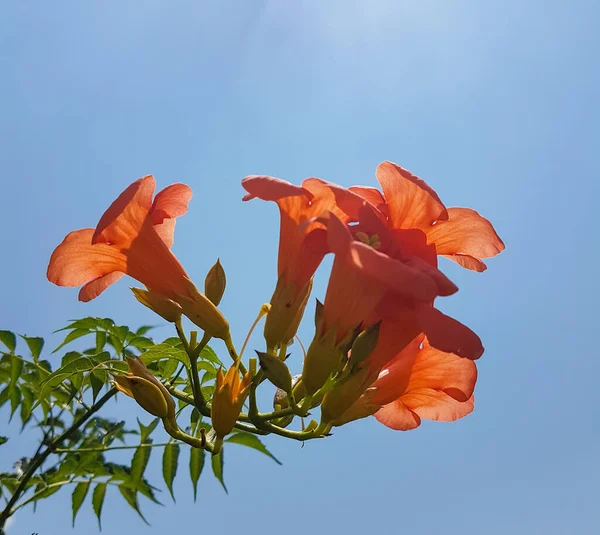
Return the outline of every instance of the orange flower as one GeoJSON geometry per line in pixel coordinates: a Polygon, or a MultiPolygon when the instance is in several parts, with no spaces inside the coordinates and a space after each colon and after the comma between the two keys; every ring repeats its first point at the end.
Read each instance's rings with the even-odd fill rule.
{"type": "Polygon", "coordinates": [[[409,430],[419,426],[422,418],[440,421],[454,421],[472,412],[474,404],[473,392],[477,378],[477,368],[473,361],[459,357],[453,354],[441,352],[430,345],[427,339],[419,336],[384,367],[377,379],[355,404],[340,418],[334,422],[336,426],[374,413],[376,418],[387,427],[398,430],[409,430]]]}
{"type": "Polygon", "coordinates": [[[377,168],[377,176],[385,195],[374,188],[356,186],[349,189],[366,200],[371,210],[361,209],[356,224],[347,227],[333,216],[327,217],[329,246],[336,255],[321,319],[317,324],[317,333],[305,362],[304,381],[310,391],[322,384],[329,374],[344,364],[345,337],[359,326],[364,327],[381,322],[378,345],[360,367],[369,369],[329,394],[325,404],[330,415],[344,408],[344,404],[355,400],[386,363],[420,333],[426,333],[430,344],[441,351],[472,359],[480,357],[484,350],[478,336],[465,326],[434,308],[433,304],[435,296],[448,295],[457,290],[437,269],[437,254],[446,256],[467,268],[483,271],[485,266],[481,259],[493,256],[503,250],[504,245],[489,222],[472,210],[459,208],[446,209],[437,195],[426,183],[395,164],[384,162],[377,168]]]}
{"type": "Polygon", "coordinates": [[[224,376],[221,368],[217,372],[215,389],[212,400],[211,415],[212,424],[218,439],[221,439],[231,432],[240,413],[245,400],[249,392],[252,379],[251,375],[247,372],[241,380],[238,367],[234,364],[229,369],[224,376]]]}
{"type": "Polygon", "coordinates": [[[487,269],[482,259],[493,257],[506,248],[489,221],[473,210],[465,208],[446,208],[433,189],[422,180],[396,164],[387,161],[380,164],[375,173],[383,191],[383,196],[377,189],[357,186],[349,188],[375,207],[387,222],[388,228],[396,230],[409,229],[416,229],[424,233],[428,244],[435,246],[436,253],[452,260],[465,268],[477,271],[483,271],[487,269]]]}
{"type": "MultiPolygon", "coordinates": [[[[358,224],[348,227],[332,213],[327,218],[329,247],[336,255],[330,277],[322,313],[317,320],[317,332],[306,356],[302,379],[309,393],[316,391],[337,368],[344,364],[343,353],[354,330],[368,326],[383,320],[378,344],[373,353],[362,365],[372,367],[375,378],[380,368],[422,330],[419,319],[422,310],[433,308],[434,297],[453,294],[458,288],[435,267],[435,252],[423,241],[419,244],[418,235],[408,234],[412,242],[388,230],[370,205],[365,204],[359,211],[358,224]],[[423,261],[416,253],[429,258],[430,262],[423,261]]],[[[481,354],[476,346],[473,353],[481,354]]],[[[362,393],[358,392],[355,399],[362,393]]]]}
{"type": "Polygon", "coordinates": [[[150,289],[172,299],[177,295],[188,295],[185,279],[188,275],[169,249],[172,245],[176,217],[184,215],[192,195],[191,189],[185,184],[174,184],[161,191],[152,202],[156,180],[150,175],[133,182],[112,204],[101,218],[96,228],[88,228],[71,232],[52,254],[47,273],[48,279],[59,286],[83,286],[79,294],[80,301],[88,301],[96,297],[109,286],[127,274],[143,283],[150,289]]]}
{"type": "Polygon", "coordinates": [[[362,198],[348,190],[316,178],[310,178],[303,181],[302,186],[296,186],[284,180],[267,176],[249,176],[243,179],[242,185],[249,193],[242,199],[246,201],[255,198],[276,202],[280,208],[281,223],[278,261],[278,282],[271,301],[272,308],[267,318],[265,328],[265,338],[270,349],[289,342],[295,334],[303,314],[310,292],[314,273],[328,251],[326,233],[323,224],[316,219],[327,211],[331,211],[344,221],[355,218],[358,210],[363,203],[362,198]]]}
{"type": "Polygon", "coordinates": [[[152,200],[155,187],[154,178],[149,175],[134,182],[117,198],[103,215],[95,229],[88,228],[71,232],[55,250],[50,260],[47,276],[50,281],[60,286],[83,286],[79,294],[79,300],[88,301],[96,297],[109,286],[126,274],[143,283],[151,291],[179,304],[183,312],[195,323],[213,336],[223,338],[229,336],[229,326],[217,308],[202,294],[198,291],[170,249],[172,244],[176,217],[185,214],[192,192],[186,184],[174,184],[164,189],[152,200]]]}

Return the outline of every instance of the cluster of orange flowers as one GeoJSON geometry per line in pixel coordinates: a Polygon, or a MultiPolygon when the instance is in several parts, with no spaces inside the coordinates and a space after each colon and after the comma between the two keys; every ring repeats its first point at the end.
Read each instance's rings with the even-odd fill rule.
{"type": "MultiPolygon", "coordinates": [[[[438,254],[470,270],[485,271],[483,260],[499,253],[505,247],[489,222],[470,208],[446,208],[434,191],[425,182],[394,163],[384,161],[375,171],[382,191],[369,187],[344,187],[312,177],[299,186],[268,176],[247,176],[242,182],[248,200],[255,198],[277,202],[281,215],[278,278],[265,325],[266,355],[274,355],[294,338],[311,292],[313,275],[326,254],[333,253],[334,259],[324,302],[316,307],[316,332],[305,357],[301,378],[293,389],[298,397],[315,397],[321,405],[322,422],[337,426],[371,414],[392,429],[406,430],[418,427],[422,418],[453,422],[472,411],[477,370],[474,361],[484,353],[481,341],[472,330],[434,308],[435,298],[454,294],[458,289],[438,268],[438,254]]],[[[210,335],[230,342],[229,326],[215,302],[197,289],[171,251],[176,217],[185,214],[192,190],[182,183],[169,186],[152,198],[156,182],[148,175],[129,186],[103,215],[97,227],[71,232],[53,253],[48,270],[49,281],[62,286],[83,286],[78,297],[84,302],[94,298],[126,273],[148,287],[138,298],[171,322],[184,315],[210,335]]]]}

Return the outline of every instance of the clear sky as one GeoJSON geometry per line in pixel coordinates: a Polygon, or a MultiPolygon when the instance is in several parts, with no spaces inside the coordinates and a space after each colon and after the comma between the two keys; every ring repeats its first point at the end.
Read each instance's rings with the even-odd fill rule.
{"type": "MultiPolygon", "coordinates": [[[[446,204],[473,207],[492,221],[508,247],[483,274],[463,271],[443,260],[442,268],[462,289],[439,306],[480,333],[487,350],[480,361],[475,413],[455,424],[425,422],[416,432],[393,432],[369,418],[339,430],[329,439],[300,446],[273,437],[266,443],[285,464],[281,467],[254,451],[231,445],[226,452],[227,497],[207,471],[200,480],[199,501],[194,505],[184,456],[176,485],[177,505],[163,493],[164,508],[141,503],[152,526],[147,529],[115,493],[106,497],[105,533],[234,532],[302,534],[308,533],[455,534],[596,534],[599,528],[600,430],[600,353],[589,337],[596,331],[599,285],[596,279],[599,241],[593,228],[598,209],[600,78],[598,65],[600,5],[597,1],[510,0],[236,1],[41,2],[8,0],[0,8],[0,192],[4,229],[0,236],[0,328],[44,337],[71,318],[94,314],[137,326],[157,321],[136,303],[123,281],[89,304],[77,303],[77,291],[52,286],[44,277],[49,254],[69,230],[95,225],[105,208],[131,181],[152,172],[161,187],[181,180],[195,189],[190,212],[178,222],[174,252],[198,283],[218,256],[229,275],[224,307],[239,345],[260,304],[269,300],[275,281],[278,215],[275,205],[255,201],[242,205],[240,179],[249,174],[271,174],[296,182],[313,175],[345,185],[375,185],[375,166],[386,158],[428,180],[446,204]]],[[[65,492],[18,516],[8,534],[94,534],[97,525],[90,506],[83,507],[73,532],[70,527],[70,494],[65,492]]],[[[24,436],[0,448],[0,470],[7,470],[15,459],[35,448],[24,436]]],[[[125,399],[109,409],[116,416],[136,409],[125,399]]],[[[160,481],[160,454],[154,453],[150,476],[160,481]]],[[[325,273],[318,274],[315,296],[324,296],[325,273]]],[[[311,318],[300,331],[305,342],[311,339],[311,318]]],[[[300,357],[296,352],[291,363],[299,371],[300,357]]],[[[156,336],[171,335],[165,326],[156,336]]]]}

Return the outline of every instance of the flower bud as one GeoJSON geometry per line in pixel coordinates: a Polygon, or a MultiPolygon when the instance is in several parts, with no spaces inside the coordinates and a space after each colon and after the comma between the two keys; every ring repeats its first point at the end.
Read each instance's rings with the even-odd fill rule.
{"type": "Polygon", "coordinates": [[[369,371],[368,366],[357,371],[336,385],[324,398],[321,407],[322,421],[328,423],[332,423],[342,416],[361,396],[374,380],[373,373],[369,371]]]}
{"type": "Polygon", "coordinates": [[[146,410],[152,414],[168,420],[175,426],[175,414],[176,406],[172,397],[166,388],[148,369],[145,364],[138,356],[134,358],[127,358],[127,362],[130,372],[127,376],[115,376],[114,379],[116,388],[127,395],[133,398],[146,410]],[[160,397],[156,395],[157,391],[160,397]],[[150,384],[153,388],[147,385],[150,384]]]}
{"type": "Polygon", "coordinates": [[[308,394],[313,394],[323,386],[331,374],[337,371],[343,361],[343,353],[338,345],[335,341],[335,330],[331,329],[322,337],[315,336],[308,349],[304,362],[302,374],[302,379],[308,394]]]}
{"type": "Polygon", "coordinates": [[[372,403],[369,399],[368,393],[369,389],[340,416],[330,421],[331,425],[336,426],[341,426],[352,421],[370,416],[377,412],[381,407],[381,405],[372,403]]]}
{"type": "Polygon", "coordinates": [[[241,380],[239,371],[236,365],[232,365],[224,376],[221,368],[217,371],[216,383],[212,401],[211,414],[212,424],[217,437],[221,439],[231,432],[240,414],[244,402],[249,392],[252,378],[247,372],[241,380]]]}
{"type": "Polygon", "coordinates": [[[285,284],[282,276],[278,281],[270,303],[271,307],[266,319],[264,333],[268,348],[273,349],[287,343],[294,338],[304,313],[305,308],[312,288],[312,279],[297,291],[294,283],[285,284]]]}
{"type": "Polygon", "coordinates": [[[208,272],[205,281],[205,296],[216,306],[218,306],[224,293],[226,286],[226,277],[225,272],[221,264],[219,258],[208,272]]]}
{"type": "Polygon", "coordinates": [[[351,367],[355,368],[368,358],[376,347],[378,341],[381,322],[378,322],[368,327],[357,336],[351,347],[350,357],[349,362],[351,367]]]}
{"type": "Polygon", "coordinates": [[[140,377],[133,376],[129,377],[125,376],[115,376],[114,381],[117,389],[133,398],[142,408],[151,414],[162,419],[168,418],[169,413],[167,403],[160,389],[152,382],[140,377]]]}
{"type": "Polygon", "coordinates": [[[159,315],[168,322],[174,323],[180,320],[182,315],[182,309],[177,303],[172,300],[165,297],[158,293],[151,290],[146,290],[138,288],[131,288],[131,290],[138,301],[159,315]]]}
{"type": "Polygon", "coordinates": [[[191,297],[177,296],[177,302],[181,307],[183,312],[193,323],[201,328],[209,335],[216,338],[227,339],[230,335],[229,325],[227,321],[211,300],[197,290],[193,282],[187,279],[188,287],[191,297]]]}
{"type": "Polygon", "coordinates": [[[290,393],[292,389],[292,377],[290,371],[283,361],[278,358],[277,356],[267,353],[256,351],[259,359],[261,368],[270,382],[287,393],[290,393]]]}

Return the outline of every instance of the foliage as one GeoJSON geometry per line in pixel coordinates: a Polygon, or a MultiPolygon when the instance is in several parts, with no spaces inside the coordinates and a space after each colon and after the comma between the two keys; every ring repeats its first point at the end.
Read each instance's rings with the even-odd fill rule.
{"type": "MultiPolygon", "coordinates": [[[[107,492],[116,492],[146,521],[141,510],[140,497],[159,504],[157,482],[152,483],[144,476],[154,449],[160,450],[154,457],[161,457],[163,478],[171,497],[175,500],[173,486],[178,470],[181,442],[171,437],[162,441],[159,417],[147,423],[120,421],[103,417],[99,411],[117,392],[111,382],[113,375],[128,373],[125,358],[140,355],[152,374],[171,387],[191,395],[191,388],[181,369],[189,369],[189,360],[180,338],[170,338],[157,343],[148,336],[151,327],[145,326],[133,331],[106,318],[88,317],[73,321],[59,332],[65,332],[64,340],[48,355],[43,355],[44,339],[39,337],[18,336],[9,331],[0,331],[0,407],[6,406],[9,420],[18,419],[22,430],[37,434],[40,442],[30,456],[16,459],[11,471],[0,472],[0,496],[6,503],[0,514],[0,531],[9,517],[21,508],[47,498],[60,491],[69,491],[72,497],[72,520],[74,525],[78,513],[85,504],[91,505],[101,527],[102,511],[107,492]],[[131,450],[130,462],[116,462],[112,451],[131,450]],[[77,342],[87,348],[73,351],[77,342]]],[[[210,399],[220,361],[208,345],[199,354],[197,366],[201,371],[202,391],[210,399]]],[[[203,421],[204,416],[183,401],[179,401],[178,412],[188,417],[190,433],[198,437],[211,427],[203,421]]],[[[189,472],[195,495],[199,478],[203,470],[205,449],[190,448],[189,472]]],[[[278,462],[256,436],[239,431],[231,435],[230,442],[256,449],[278,462]]],[[[223,454],[214,457],[213,472],[226,490],[223,474],[223,454]]],[[[11,446],[8,437],[0,436],[0,445],[11,446]]]]}

